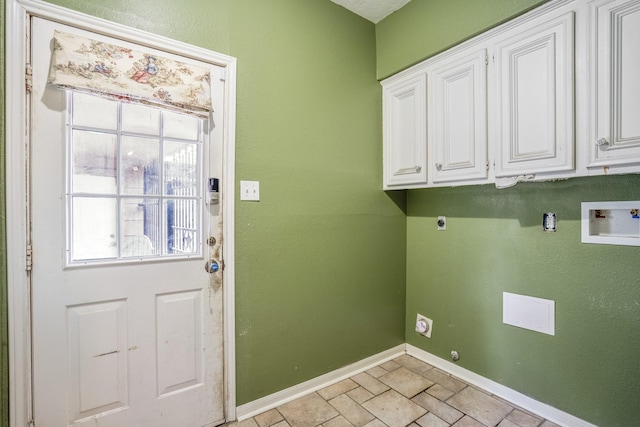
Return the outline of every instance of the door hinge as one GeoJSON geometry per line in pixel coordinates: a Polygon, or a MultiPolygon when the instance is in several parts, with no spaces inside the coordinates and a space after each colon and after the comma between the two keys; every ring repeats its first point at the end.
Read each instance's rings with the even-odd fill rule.
{"type": "Polygon", "coordinates": [[[30,271],[32,270],[33,262],[33,253],[32,246],[33,245],[29,244],[26,249],[26,271],[30,271]]]}
{"type": "Polygon", "coordinates": [[[33,84],[33,76],[32,78],[33,73],[32,66],[28,63],[25,67],[25,88],[27,93],[29,94],[32,92],[33,84]]]}
{"type": "Polygon", "coordinates": [[[27,426],[28,427],[36,427],[36,424],[34,420],[32,419],[28,421],[27,426]]]}

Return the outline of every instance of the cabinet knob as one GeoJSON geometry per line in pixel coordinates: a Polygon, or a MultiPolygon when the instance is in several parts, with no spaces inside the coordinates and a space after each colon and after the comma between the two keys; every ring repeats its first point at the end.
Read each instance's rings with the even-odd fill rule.
{"type": "Polygon", "coordinates": [[[441,171],[442,169],[442,164],[440,163],[436,163],[435,166],[438,171],[441,171]]]}
{"type": "Polygon", "coordinates": [[[600,138],[596,141],[596,145],[598,146],[602,146],[609,145],[609,141],[605,138],[600,138]]]}

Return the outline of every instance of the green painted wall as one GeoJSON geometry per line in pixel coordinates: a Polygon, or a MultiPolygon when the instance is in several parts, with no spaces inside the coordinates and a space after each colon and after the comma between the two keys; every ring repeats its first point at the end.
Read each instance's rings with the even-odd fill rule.
{"type": "MultiPolygon", "coordinates": [[[[640,395],[640,366],[637,355],[640,351],[640,247],[581,244],[579,216],[581,201],[616,200],[640,200],[640,175],[629,176],[589,177],[557,182],[520,184],[508,190],[498,190],[492,185],[407,191],[407,285],[406,330],[407,342],[448,360],[452,349],[460,353],[459,365],[551,405],[601,426],[627,426],[637,424],[640,414],[637,400],[640,395]],[[556,302],[556,336],[550,336],[502,324],[502,295],[504,291],[551,299],[556,302]],[[433,337],[428,340],[414,333],[415,316],[418,312],[434,319],[433,337]],[[559,219],[559,232],[548,234],[542,232],[542,214],[548,211],[557,212],[559,219]],[[436,231],[436,217],[447,215],[447,231],[436,231]]],[[[415,0],[377,25],[378,75],[383,77],[409,66],[541,2],[536,0],[492,1],[453,0],[447,1],[415,0]]]]}
{"type": "MultiPolygon", "coordinates": [[[[327,0],[275,0],[267,2],[252,0],[143,0],[139,1],[55,0],[55,4],[238,57],[237,116],[237,180],[260,180],[261,202],[236,202],[237,402],[243,404],[333,370],[404,342],[406,221],[404,193],[388,195],[381,191],[381,89],[375,74],[375,26],[327,0]]],[[[6,305],[2,304],[2,318],[6,317],[6,305]]]]}
{"type": "Polygon", "coordinates": [[[481,32],[518,15],[549,0],[414,0],[376,25],[377,74],[380,79],[387,77],[411,65],[415,64],[481,32]]]}
{"type": "Polygon", "coordinates": [[[580,203],[584,201],[619,200],[640,200],[640,175],[579,178],[560,182],[519,184],[511,189],[498,190],[492,185],[410,191],[408,196],[407,305],[406,324],[407,342],[449,361],[451,349],[459,352],[461,366],[548,404],[601,426],[628,426],[637,424],[640,414],[637,402],[640,391],[640,275],[640,247],[581,244],[580,203]],[[556,305],[556,335],[551,336],[502,324],[502,295],[504,291],[554,300],[556,305]],[[433,337],[429,341],[414,332],[416,312],[434,319],[433,337]],[[549,234],[542,231],[542,213],[551,211],[558,215],[558,232],[549,234]],[[437,215],[447,215],[447,231],[436,231],[437,215]]]}

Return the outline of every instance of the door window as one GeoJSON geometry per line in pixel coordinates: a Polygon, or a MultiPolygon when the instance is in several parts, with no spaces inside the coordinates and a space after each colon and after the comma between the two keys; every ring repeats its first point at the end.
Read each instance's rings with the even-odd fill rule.
{"type": "Polygon", "coordinates": [[[127,103],[69,90],[67,94],[67,127],[68,145],[67,180],[68,232],[67,251],[69,264],[83,264],[94,261],[159,258],[200,255],[202,238],[202,185],[201,178],[204,119],[144,105],[127,103]]]}

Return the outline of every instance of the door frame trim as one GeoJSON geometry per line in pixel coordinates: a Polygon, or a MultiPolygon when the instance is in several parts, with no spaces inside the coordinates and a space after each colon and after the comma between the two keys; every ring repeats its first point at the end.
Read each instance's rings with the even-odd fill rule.
{"type": "Polygon", "coordinates": [[[223,172],[221,188],[224,199],[222,206],[225,273],[223,277],[223,322],[224,406],[226,421],[236,420],[235,345],[235,227],[234,221],[235,195],[235,143],[237,58],[194,46],[37,0],[6,0],[6,58],[10,58],[5,69],[6,116],[5,120],[6,170],[7,270],[9,333],[9,427],[27,426],[33,418],[31,359],[32,355],[31,342],[30,279],[26,270],[28,235],[28,168],[29,132],[28,101],[25,91],[27,57],[30,49],[26,24],[31,15],[139,44],[224,67],[225,71],[225,87],[223,135],[223,172]]]}

